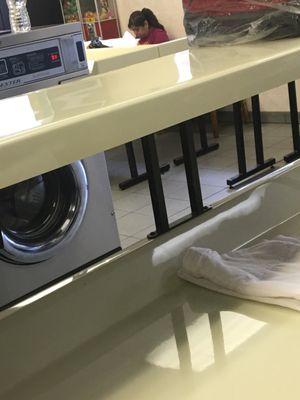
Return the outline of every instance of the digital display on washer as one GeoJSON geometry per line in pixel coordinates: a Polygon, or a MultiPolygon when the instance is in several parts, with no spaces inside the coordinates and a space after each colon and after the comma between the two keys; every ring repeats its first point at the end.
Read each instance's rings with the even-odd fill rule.
{"type": "Polygon", "coordinates": [[[61,67],[62,63],[59,49],[56,45],[55,47],[48,48],[30,52],[7,57],[0,60],[0,81],[18,77],[43,71],[49,70],[55,68],[61,67]]]}

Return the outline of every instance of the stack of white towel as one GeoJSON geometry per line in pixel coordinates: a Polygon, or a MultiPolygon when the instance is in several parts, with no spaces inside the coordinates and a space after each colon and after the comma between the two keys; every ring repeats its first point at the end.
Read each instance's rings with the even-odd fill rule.
{"type": "Polygon", "coordinates": [[[279,305],[300,311],[300,238],[284,236],[278,236],[271,240],[266,240],[249,248],[244,248],[224,254],[220,254],[212,249],[193,247],[186,252],[183,262],[183,266],[179,272],[180,277],[205,288],[229,295],[252,300],[279,305]]]}

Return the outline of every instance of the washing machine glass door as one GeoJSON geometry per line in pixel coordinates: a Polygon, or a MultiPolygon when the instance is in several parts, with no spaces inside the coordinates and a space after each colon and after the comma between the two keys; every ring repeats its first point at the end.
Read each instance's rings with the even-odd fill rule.
{"type": "Polygon", "coordinates": [[[0,190],[0,222],[2,241],[0,252],[0,257],[15,264],[32,264],[47,260],[59,253],[63,247],[67,245],[79,229],[86,210],[88,197],[88,186],[86,173],[82,162],[79,161],[70,165],[25,181],[7,188],[0,190]]]}

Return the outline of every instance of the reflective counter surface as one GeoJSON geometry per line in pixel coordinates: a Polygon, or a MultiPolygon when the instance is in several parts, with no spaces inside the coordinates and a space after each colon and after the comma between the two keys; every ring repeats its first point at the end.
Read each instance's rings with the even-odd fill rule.
{"type": "Polygon", "coordinates": [[[2,173],[0,177],[0,188],[97,153],[176,124],[202,114],[275,87],[300,77],[300,38],[274,42],[260,42],[250,45],[232,47],[193,49],[141,63],[103,74],[96,75],[67,83],[63,85],[0,101],[1,124],[0,129],[0,165],[2,173]]]}

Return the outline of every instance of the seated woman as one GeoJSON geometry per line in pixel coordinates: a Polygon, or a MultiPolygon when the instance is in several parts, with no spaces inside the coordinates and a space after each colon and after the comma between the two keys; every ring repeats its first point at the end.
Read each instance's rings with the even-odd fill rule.
{"type": "Polygon", "coordinates": [[[129,19],[128,28],[133,31],[137,39],[140,39],[138,45],[157,44],[169,41],[168,35],[163,25],[160,24],[157,18],[154,14],[150,9],[145,8],[140,11],[135,11],[131,14],[129,19]]]}

